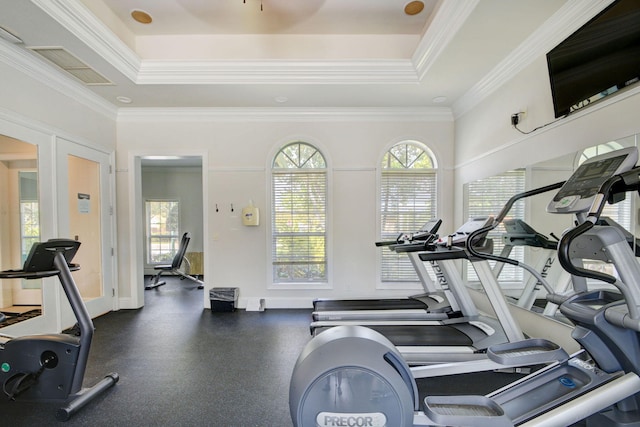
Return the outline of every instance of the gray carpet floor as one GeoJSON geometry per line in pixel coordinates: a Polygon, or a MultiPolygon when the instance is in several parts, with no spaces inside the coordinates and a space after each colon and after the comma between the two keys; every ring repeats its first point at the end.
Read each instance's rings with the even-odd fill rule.
{"type": "MultiPolygon", "coordinates": [[[[166,285],[153,290],[145,291],[145,308],[112,312],[94,320],[96,328],[84,385],[93,385],[110,372],[117,372],[121,378],[118,384],[84,408],[65,423],[56,421],[55,414],[61,403],[10,402],[0,396],[0,426],[45,426],[52,425],[87,426],[291,426],[288,404],[289,381],[294,364],[301,350],[309,340],[310,310],[267,310],[263,312],[213,312],[202,308],[202,291],[190,282],[169,278],[166,285]]],[[[418,381],[421,396],[439,394],[484,394],[517,378],[512,374],[484,373],[418,381]]]]}
{"type": "MultiPolygon", "coordinates": [[[[308,327],[310,316],[309,310],[269,310],[258,312],[213,313],[202,308],[202,292],[191,283],[169,278],[167,285],[145,292],[145,307],[139,310],[126,310],[110,313],[94,320],[96,328],[84,385],[91,386],[110,372],[117,372],[121,378],[116,386],[87,406],[64,424],[70,426],[286,426],[291,424],[288,408],[289,378],[298,354],[310,337],[308,327]]],[[[59,403],[8,402],[0,399],[0,424],[10,426],[39,426],[57,424],[55,416],[59,403]]]]}

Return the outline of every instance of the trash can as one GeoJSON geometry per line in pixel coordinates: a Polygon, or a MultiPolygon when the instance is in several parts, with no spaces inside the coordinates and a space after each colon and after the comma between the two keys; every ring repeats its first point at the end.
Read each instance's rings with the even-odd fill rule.
{"type": "Polygon", "coordinates": [[[215,312],[232,312],[236,310],[239,290],[238,288],[230,287],[224,288],[220,287],[218,288],[212,288],[209,293],[212,313],[215,312]]]}

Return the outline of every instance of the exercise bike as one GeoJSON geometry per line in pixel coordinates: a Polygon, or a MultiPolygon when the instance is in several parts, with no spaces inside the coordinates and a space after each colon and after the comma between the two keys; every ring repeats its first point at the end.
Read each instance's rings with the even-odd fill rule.
{"type": "Polygon", "coordinates": [[[61,421],[67,420],[89,402],[118,382],[119,378],[118,373],[109,373],[104,378],[91,388],[82,389],[82,385],[94,330],[93,323],[71,274],[80,268],[77,264],[70,264],[80,245],[77,241],[65,239],[53,239],[46,242],[33,244],[22,270],[10,270],[0,272],[0,279],[34,279],[57,276],[75,315],[79,331],[79,336],[67,334],[48,334],[23,336],[14,338],[0,336],[0,384],[5,395],[11,400],[52,401],[60,401],[67,404],[57,411],[56,418],[61,421]]]}

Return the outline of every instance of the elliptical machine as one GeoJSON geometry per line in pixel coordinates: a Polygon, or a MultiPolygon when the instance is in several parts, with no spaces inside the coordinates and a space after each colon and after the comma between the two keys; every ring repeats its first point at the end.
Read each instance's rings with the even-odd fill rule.
{"type": "MultiPolygon", "coordinates": [[[[614,227],[595,226],[606,201],[615,202],[628,190],[640,191],[640,168],[631,169],[638,159],[637,150],[626,149],[593,158],[581,166],[564,185],[547,209],[560,213],[581,213],[582,223],[562,237],[558,251],[559,262],[569,273],[584,278],[595,278],[614,285],[622,295],[606,291],[583,290],[567,296],[555,296],[561,312],[576,325],[573,336],[584,349],[486,396],[428,396],[420,406],[416,384],[406,363],[388,340],[373,330],[357,326],[335,327],[312,339],[299,356],[292,374],[289,399],[291,416],[294,426],[405,426],[429,425],[448,426],[566,426],[588,417],[586,426],[640,426],[640,266],[624,235],[614,227]],[[585,258],[613,262],[620,279],[576,266],[585,258]]],[[[518,342],[489,347],[487,351],[489,359],[499,362],[519,352],[518,342]]]]}
{"type": "Polygon", "coordinates": [[[4,393],[12,400],[16,399],[38,401],[62,401],[67,403],[56,412],[57,420],[66,421],[86,404],[119,381],[118,373],[109,373],[99,382],[91,388],[81,389],[94,331],[93,323],[71,274],[80,268],[77,264],[69,264],[79,249],[80,242],[67,239],[52,239],[46,242],[33,244],[22,270],[10,270],[0,272],[0,278],[14,279],[34,279],[57,276],[63,288],[76,318],[80,335],[58,334],[31,335],[13,338],[0,336],[0,381],[4,393]]]}

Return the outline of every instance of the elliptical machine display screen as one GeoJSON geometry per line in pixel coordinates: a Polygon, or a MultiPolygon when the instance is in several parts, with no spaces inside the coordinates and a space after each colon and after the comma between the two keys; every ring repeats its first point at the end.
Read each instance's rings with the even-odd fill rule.
{"type": "Polygon", "coordinates": [[[582,164],[565,183],[547,207],[547,211],[551,213],[558,213],[581,212],[588,210],[591,205],[592,199],[597,193],[601,185],[609,178],[634,167],[638,159],[638,152],[634,146],[591,158],[582,164]]]}

